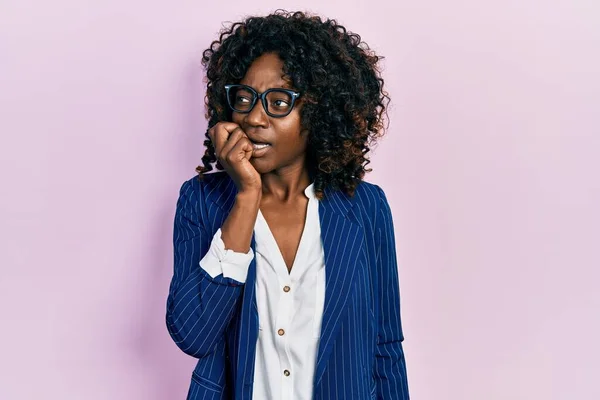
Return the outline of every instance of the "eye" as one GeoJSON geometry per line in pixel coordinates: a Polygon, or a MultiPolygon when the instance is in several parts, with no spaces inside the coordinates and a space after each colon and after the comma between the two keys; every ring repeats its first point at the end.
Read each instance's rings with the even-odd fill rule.
{"type": "Polygon", "coordinates": [[[239,95],[236,98],[236,102],[239,103],[250,103],[251,101],[250,97],[239,95]]]}
{"type": "Polygon", "coordinates": [[[286,108],[284,107],[289,107],[290,103],[287,101],[282,99],[278,99],[273,102],[273,105],[277,107],[281,107],[286,108]]]}

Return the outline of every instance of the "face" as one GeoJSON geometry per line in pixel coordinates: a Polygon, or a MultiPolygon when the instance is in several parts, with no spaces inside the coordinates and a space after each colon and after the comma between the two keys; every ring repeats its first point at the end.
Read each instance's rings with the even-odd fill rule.
{"type": "MultiPolygon", "coordinates": [[[[241,113],[233,112],[232,121],[240,125],[252,142],[265,143],[270,145],[263,149],[256,150],[250,161],[257,171],[262,174],[288,168],[304,168],[308,132],[302,129],[300,121],[301,98],[296,101],[291,113],[286,116],[279,118],[268,116],[260,100],[257,101],[253,109],[248,113],[241,113]]],[[[261,94],[269,88],[281,88],[294,89],[289,80],[284,79],[283,68],[283,62],[275,53],[268,53],[259,57],[251,64],[244,77],[239,83],[250,86],[261,94]]]]}

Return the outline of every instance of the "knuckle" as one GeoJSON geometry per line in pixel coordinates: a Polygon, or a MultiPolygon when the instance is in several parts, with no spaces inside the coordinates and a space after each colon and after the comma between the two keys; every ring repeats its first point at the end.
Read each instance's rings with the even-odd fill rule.
{"type": "Polygon", "coordinates": [[[230,137],[235,137],[235,138],[239,137],[240,133],[240,129],[237,128],[233,129],[230,133],[230,137]]]}

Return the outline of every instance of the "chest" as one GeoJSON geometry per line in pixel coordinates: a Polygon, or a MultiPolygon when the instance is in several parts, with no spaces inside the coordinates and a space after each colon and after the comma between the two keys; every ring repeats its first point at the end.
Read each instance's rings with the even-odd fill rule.
{"type": "Polygon", "coordinates": [[[292,205],[286,206],[261,205],[260,212],[277,249],[283,259],[288,272],[291,272],[294,264],[306,225],[308,200],[304,199],[292,205]]]}

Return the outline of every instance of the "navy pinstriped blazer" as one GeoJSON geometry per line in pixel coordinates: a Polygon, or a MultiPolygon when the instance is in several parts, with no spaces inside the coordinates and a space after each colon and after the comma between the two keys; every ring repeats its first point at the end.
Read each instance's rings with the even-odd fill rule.
{"type": "MultiPolygon", "coordinates": [[[[400,314],[400,300],[394,232],[391,211],[381,187],[362,181],[352,198],[339,191],[326,190],[324,199],[319,202],[319,214],[325,259],[326,281],[324,312],[313,388],[314,400],[385,399],[409,400],[400,314]]],[[[245,285],[220,275],[213,279],[199,265],[199,261],[207,252],[214,234],[221,227],[234,203],[237,187],[225,172],[206,175],[203,182],[194,177],[182,185],[177,203],[174,227],[174,270],[167,302],[166,324],[171,337],[182,351],[198,359],[191,381],[187,400],[252,399],[255,351],[259,328],[255,293],[256,261],[251,261],[245,285]]],[[[255,250],[254,235],[251,246],[255,250]]]]}

